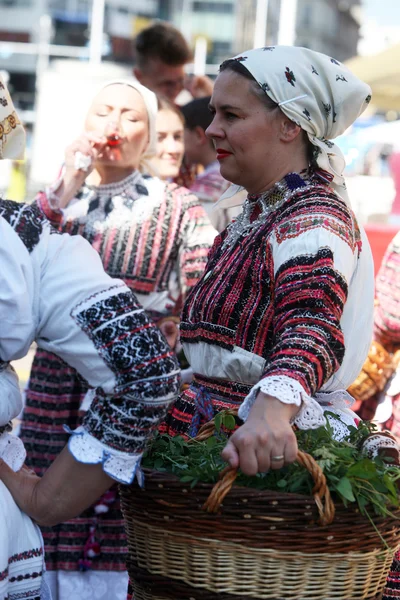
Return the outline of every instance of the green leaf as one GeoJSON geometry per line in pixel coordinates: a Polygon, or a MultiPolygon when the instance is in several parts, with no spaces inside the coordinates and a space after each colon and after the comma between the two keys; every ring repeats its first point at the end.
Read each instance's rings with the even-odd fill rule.
{"type": "Polygon", "coordinates": [[[392,495],[397,496],[398,494],[397,488],[396,486],[391,479],[388,474],[385,474],[383,477],[383,481],[388,490],[392,495]]]}
{"type": "Polygon", "coordinates": [[[224,415],[223,418],[223,423],[224,427],[230,431],[234,430],[236,426],[236,422],[234,417],[231,415],[224,415]]]}
{"type": "Polygon", "coordinates": [[[336,490],[346,499],[354,503],[355,499],[353,492],[351,482],[347,477],[342,477],[336,486],[336,490]]]}
{"type": "Polygon", "coordinates": [[[375,477],[375,478],[369,480],[369,482],[377,492],[379,492],[382,494],[387,494],[389,491],[383,481],[375,477]]]}
{"type": "Polygon", "coordinates": [[[207,449],[211,449],[215,447],[216,446],[218,442],[216,438],[217,437],[212,436],[206,440],[206,443],[207,449]]]}
{"type": "Polygon", "coordinates": [[[347,470],[347,477],[357,477],[368,480],[372,479],[376,476],[377,472],[377,468],[374,462],[367,458],[357,462],[353,465],[347,470]]]}
{"type": "Polygon", "coordinates": [[[182,477],[181,476],[180,480],[182,483],[191,482],[193,480],[193,476],[191,475],[186,475],[182,477]]]}
{"type": "Polygon", "coordinates": [[[364,495],[359,495],[357,498],[357,502],[360,509],[361,513],[365,513],[364,512],[365,507],[368,505],[368,499],[363,496],[364,495]]]}
{"type": "Polygon", "coordinates": [[[220,412],[214,417],[215,429],[219,432],[220,432],[224,414],[222,413],[224,412],[220,412]]]}
{"type": "Polygon", "coordinates": [[[284,479],[282,479],[278,481],[276,485],[277,485],[278,488],[283,488],[287,487],[288,482],[284,479]]]}

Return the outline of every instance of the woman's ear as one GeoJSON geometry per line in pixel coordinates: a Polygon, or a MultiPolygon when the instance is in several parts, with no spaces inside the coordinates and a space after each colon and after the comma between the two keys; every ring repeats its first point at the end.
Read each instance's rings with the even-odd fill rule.
{"type": "Polygon", "coordinates": [[[302,130],[298,125],[285,116],[283,117],[281,124],[281,140],[284,142],[291,142],[298,137],[302,130]]]}

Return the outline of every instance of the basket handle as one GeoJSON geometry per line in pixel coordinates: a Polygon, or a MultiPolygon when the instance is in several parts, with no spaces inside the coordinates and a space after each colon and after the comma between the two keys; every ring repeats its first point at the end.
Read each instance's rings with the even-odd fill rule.
{"type": "MultiPolygon", "coordinates": [[[[323,526],[329,525],[333,521],[335,514],[335,507],[331,497],[329,489],[326,482],[326,478],[321,468],[312,456],[302,451],[298,451],[297,461],[310,472],[314,481],[313,496],[318,509],[320,518],[319,523],[323,526]]],[[[228,466],[221,472],[219,481],[215,484],[202,508],[208,512],[217,513],[224,499],[231,489],[236,479],[238,473],[236,469],[228,466]]],[[[212,436],[215,430],[214,421],[212,420],[201,427],[199,432],[195,439],[197,441],[202,441],[212,436]]],[[[237,415],[237,411],[226,411],[233,416],[237,415]]]]}

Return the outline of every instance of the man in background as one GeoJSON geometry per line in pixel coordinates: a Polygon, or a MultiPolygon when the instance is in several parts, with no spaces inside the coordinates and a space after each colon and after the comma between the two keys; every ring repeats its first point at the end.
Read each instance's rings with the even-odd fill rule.
{"type": "Polygon", "coordinates": [[[211,96],[213,84],[212,80],[207,77],[185,77],[185,65],[193,61],[193,54],[186,40],[180,31],[167,22],[158,21],[141,31],[134,40],[134,51],[136,63],[134,67],[133,72],[138,81],[158,95],[162,95],[174,102],[181,91],[186,87],[193,97],[211,96]]]}
{"type": "Polygon", "coordinates": [[[184,134],[185,157],[189,166],[200,166],[202,170],[198,173],[190,187],[191,191],[199,198],[211,221],[215,228],[220,232],[229,224],[232,218],[241,212],[241,204],[246,194],[238,199],[238,206],[227,209],[213,210],[214,205],[230,185],[222,176],[220,172],[220,167],[213,142],[206,136],[206,131],[213,119],[213,115],[209,109],[210,96],[195,99],[180,108],[185,119],[184,134]]]}

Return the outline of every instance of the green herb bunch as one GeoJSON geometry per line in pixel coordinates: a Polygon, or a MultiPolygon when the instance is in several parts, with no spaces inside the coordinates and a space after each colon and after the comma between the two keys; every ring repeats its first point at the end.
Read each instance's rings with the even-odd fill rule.
{"type": "MultiPolygon", "coordinates": [[[[312,455],[324,472],[330,491],[335,501],[339,500],[346,505],[356,503],[361,513],[369,518],[371,509],[377,515],[393,515],[390,510],[400,506],[397,483],[400,478],[400,468],[390,464],[391,459],[385,456],[385,462],[379,457],[373,459],[365,456],[361,449],[362,444],[369,435],[377,431],[376,426],[368,422],[361,422],[358,428],[349,426],[349,437],[344,441],[335,441],[329,423],[324,427],[311,430],[297,430],[296,435],[299,449],[312,455]]],[[[221,457],[221,453],[226,443],[229,432],[235,428],[236,422],[233,416],[222,411],[215,418],[215,434],[205,441],[190,440],[186,441],[181,437],[170,437],[166,435],[157,435],[142,461],[143,467],[176,474],[184,482],[194,487],[198,482],[215,483],[226,464],[221,457]]],[[[314,483],[310,473],[296,462],[279,470],[272,470],[267,473],[250,477],[239,472],[235,485],[299,494],[311,495],[314,483]]],[[[336,414],[330,413],[333,418],[338,418],[336,414]]]]}

